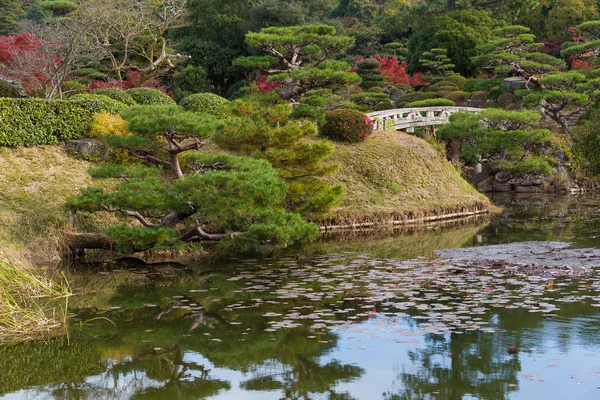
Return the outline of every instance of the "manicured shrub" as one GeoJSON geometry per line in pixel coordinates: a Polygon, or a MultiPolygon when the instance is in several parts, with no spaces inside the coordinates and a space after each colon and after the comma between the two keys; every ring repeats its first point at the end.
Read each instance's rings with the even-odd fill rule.
{"type": "Polygon", "coordinates": [[[225,107],[229,104],[228,100],[215,94],[206,92],[208,93],[198,93],[190,95],[183,99],[179,104],[183,108],[188,111],[204,113],[220,118],[225,118],[228,114],[225,107]]]}
{"type": "Polygon", "coordinates": [[[448,82],[460,88],[461,88],[466,84],[468,80],[464,77],[459,74],[451,74],[453,75],[446,76],[443,81],[448,82]]]}
{"type": "Polygon", "coordinates": [[[396,101],[396,106],[399,108],[403,108],[408,103],[421,100],[436,98],[438,97],[436,93],[430,92],[414,92],[416,93],[411,93],[400,96],[398,98],[396,101]]]}
{"type": "Polygon", "coordinates": [[[69,98],[69,101],[77,103],[80,107],[87,108],[91,111],[97,113],[101,111],[105,111],[117,115],[121,113],[127,106],[119,101],[113,99],[107,96],[101,95],[89,94],[78,94],[69,98]]]}
{"type": "Polygon", "coordinates": [[[394,109],[395,107],[394,103],[389,100],[385,100],[375,105],[373,108],[374,111],[381,111],[385,110],[394,109]]]}
{"type": "Polygon", "coordinates": [[[459,91],[460,89],[459,87],[451,82],[445,81],[441,81],[429,86],[427,90],[430,92],[445,91],[459,91]]]}
{"type": "Polygon", "coordinates": [[[321,125],[320,133],[328,138],[339,141],[344,141],[352,143],[361,142],[365,140],[373,131],[373,123],[369,117],[363,113],[356,110],[343,109],[328,111],[325,115],[325,124],[321,125]]]}
{"type": "Polygon", "coordinates": [[[150,88],[131,88],[126,91],[133,99],[137,103],[141,105],[147,105],[170,104],[175,104],[174,100],[162,92],[156,89],[150,88]]]}
{"type": "Polygon", "coordinates": [[[487,79],[470,79],[462,86],[462,90],[466,92],[490,91],[493,87],[497,86],[501,83],[504,78],[500,77],[501,78],[487,79]]]}
{"type": "Polygon", "coordinates": [[[418,101],[412,102],[405,105],[406,108],[414,108],[426,107],[449,106],[455,106],[455,104],[452,100],[444,99],[438,98],[440,99],[429,99],[418,101]]]}
{"type": "Polygon", "coordinates": [[[116,135],[123,136],[129,134],[127,128],[128,124],[122,117],[103,111],[94,115],[90,124],[90,128],[88,136],[93,138],[105,135],[116,135]]]}
{"type": "Polygon", "coordinates": [[[508,92],[507,92],[500,94],[497,100],[498,105],[503,108],[507,109],[508,108],[512,105],[517,103],[519,101],[518,100],[517,96],[512,93],[508,92]]]}
{"type": "Polygon", "coordinates": [[[452,92],[444,96],[444,98],[453,101],[456,105],[461,106],[466,106],[468,97],[468,95],[466,92],[462,92],[458,91],[460,92],[452,92]]]}
{"type": "Polygon", "coordinates": [[[477,91],[472,94],[470,99],[471,103],[470,102],[471,107],[482,107],[484,103],[485,104],[488,99],[488,92],[486,91],[477,91]]]}
{"type": "Polygon", "coordinates": [[[77,95],[80,99],[70,100],[20,99],[0,99],[0,146],[30,146],[50,144],[56,144],[64,140],[80,138],[86,136],[90,129],[90,124],[94,115],[102,111],[114,114],[118,114],[124,109],[124,105],[111,99],[105,100],[92,95],[77,95]],[[91,96],[91,101],[82,96],[91,96]]]}
{"type": "Polygon", "coordinates": [[[98,95],[103,95],[111,98],[127,105],[130,106],[137,104],[131,95],[124,90],[117,88],[99,88],[101,89],[96,89],[91,93],[98,95]]]}

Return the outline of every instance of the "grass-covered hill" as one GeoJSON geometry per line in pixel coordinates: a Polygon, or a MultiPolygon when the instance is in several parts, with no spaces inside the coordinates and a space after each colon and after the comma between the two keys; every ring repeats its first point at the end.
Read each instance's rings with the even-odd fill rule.
{"type": "Polygon", "coordinates": [[[479,193],[464,180],[460,176],[456,169],[425,141],[414,136],[394,131],[377,132],[364,142],[356,144],[347,144],[337,143],[333,161],[341,166],[339,170],[327,180],[345,187],[345,194],[341,202],[321,225],[332,227],[368,226],[373,225],[396,224],[420,220],[430,220],[455,214],[466,215],[476,212],[485,212],[490,210],[491,204],[487,198],[479,193]]]}

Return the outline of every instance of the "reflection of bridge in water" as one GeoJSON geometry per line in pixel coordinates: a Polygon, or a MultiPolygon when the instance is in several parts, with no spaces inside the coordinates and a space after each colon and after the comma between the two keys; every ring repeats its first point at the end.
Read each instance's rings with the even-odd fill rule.
{"type": "Polygon", "coordinates": [[[448,123],[450,115],[457,112],[464,112],[479,113],[483,109],[468,107],[426,107],[422,108],[409,108],[395,109],[372,112],[367,114],[373,121],[374,125],[374,130],[382,130],[386,129],[405,130],[408,132],[414,132],[414,127],[433,126],[448,123]]]}

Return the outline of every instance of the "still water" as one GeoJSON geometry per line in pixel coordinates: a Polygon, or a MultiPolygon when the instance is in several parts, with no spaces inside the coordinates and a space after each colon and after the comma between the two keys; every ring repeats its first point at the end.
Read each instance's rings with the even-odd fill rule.
{"type": "Polygon", "coordinates": [[[226,265],[206,267],[134,267],[75,276],[77,295],[72,300],[69,339],[0,347],[0,399],[460,399],[599,399],[600,395],[600,270],[526,274],[517,269],[480,267],[434,259],[436,249],[536,240],[569,242],[577,248],[600,247],[600,198],[587,196],[562,198],[495,198],[506,210],[492,219],[477,219],[456,225],[384,235],[358,235],[330,238],[298,255],[276,260],[234,260],[226,265]]]}

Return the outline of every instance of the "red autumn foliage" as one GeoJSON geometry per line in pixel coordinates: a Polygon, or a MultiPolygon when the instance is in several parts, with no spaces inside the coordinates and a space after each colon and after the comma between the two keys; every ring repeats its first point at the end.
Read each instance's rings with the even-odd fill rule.
{"type": "Polygon", "coordinates": [[[573,60],[571,64],[571,68],[575,70],[591,70],[592,68],[589,64],[589,62],[585,60],[584,60],[577,59],[573,60]]]}
{"type": "Polygon", "coordinates": [[[268,76],[266,75],[258,75],[256,78],[256,82],[258,89],[260,93],[265,93],[270,92],[278,88],[284,87],[283,83],[277,82],[268,82],[268,76]]]}
{"type": "MultiPolygon", "coordinates": [[[[95,81],[91,82],[88,86],[91,90],[95,89],[106,88],[119,88],[125,90],[132,88],[138,87],[140,79],[140,73],[132,70],[133,71],[128,71],[125,75],[125,79],[120,83],[115,79],[111,79],[107,81],[95,81]]],[[[154,88],[170,96],[171,96],[171,93],[161,86],[159,81],[155,80],[149,80],[142,85],[142,87],[154,88]]]]}
{"type": "Polygon", "coordinates": [[[382,71],[382,76],[386,77],[389,82],[395,84],[403,84],[412,86],[415,85],[423,85],[426,83],[422,80],[423,74],[421,73],[417,73],[413,75],[409,75],[406,71],[407,61],[398,62],[400,61],[395,57],[383,57],[376,55],[374,58],[382,64],[378,69],[382,71]]]}
{"type": "MultiPolygon", "coordinates": [[[[411,86],[414,85],[426,85],[427,83],[422,80],[424,74],[420,73],[409,75],[406,71],[407,64],[406,61],[399,62],[398,57],[382,57],[375,54],[374,59],[378,61],[381,65],[376,69],[380,70],[389,83],[396,84],[403,84],[411,86]]],[[[358,56],[353,59],[357,63],[364,60],[364,56],[358,56]]],[[[350,72],[355,72],[357,68],[352,68],[350,72]]]]}
{"type": "Polygon", "coordinates": [[[54,45],[38,39],[31,33],[25,32],[11,36],[0,36],[0,75],[19,82],[29,91],[35,88],[44,88],[49,85],[55,71],[59,68],[63,61],[60,57],[52,55],[51,49],[54,45]]]}

